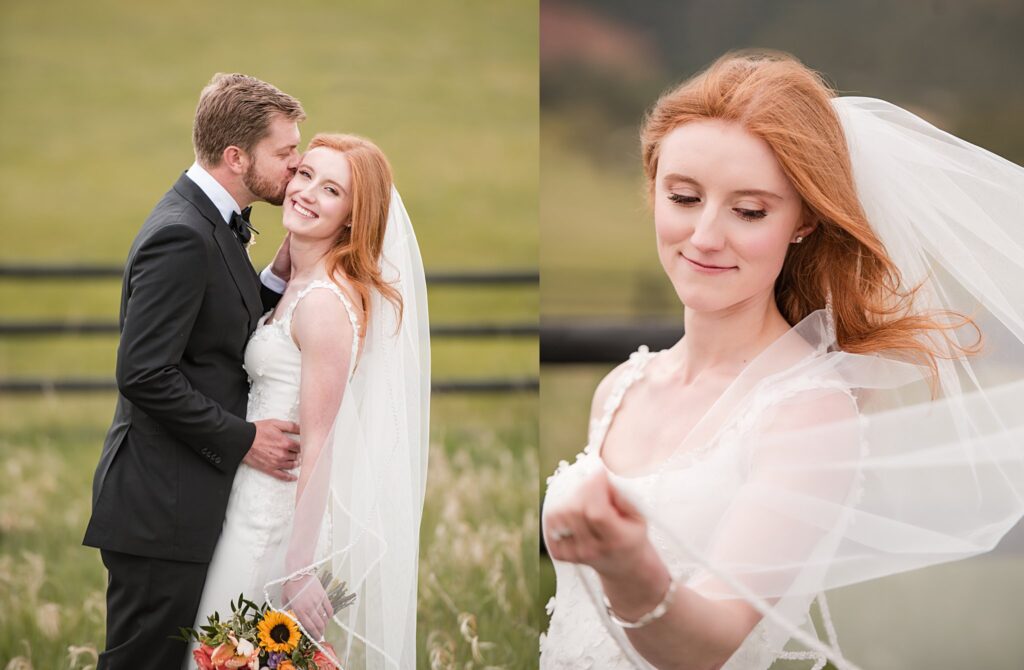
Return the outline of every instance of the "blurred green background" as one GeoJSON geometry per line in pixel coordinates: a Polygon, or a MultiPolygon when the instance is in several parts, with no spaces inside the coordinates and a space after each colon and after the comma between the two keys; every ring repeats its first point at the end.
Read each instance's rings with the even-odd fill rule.
{"type": "MultiPolygon", "coordinates": [[[[757,47],[786,50],[825,75],[841,93],[879,97],[908,108],[949,131],[1018,163],[1024,163],[1024,89],[1019,80],[1024,58],[1024,3],[1003,0],[888,2],[877,0],[648,0],[642,4],[620,0],[543,0],[541,7],[541,319],[545,323],[636,322],[653,319],[682,322],[682,309],[658,262],[640,165],[638,134],[643,114],[663,91],[693,75],[730,49],[757,47]]],[[[1017,631],[1024,616],[1024,534],[1018,530],[995,555],[837,591],[832,598],[841,646],[864,668],[1024,668],[1024,640],[1017,631]]],[[[597,384],[612,365],[542,366],[540,429],[542,483],[562,458],[571,461],[585,443],[590,400],[597,384]]],[[[541,565],[542,603],[554,592],[553,572],[546,558],[541,565]]]]}
{"type": "MultiPolygon", "coordinates": [[[[418,236],[428,271],[536,269],[538,249],[538,8],[534,1],[506,0],[484,3],[443,0],[434,3],[301,1],[292,3],[230,1],[198,4],[113,0],[91,2],[6,0],[0,6],[0,224],[4,233],[0,263],[122,263],[135,232],[154,204],[193,160],[189,133],[198,93],[215,72],[241,71],[264,79],[302,100],[309,118],[301,127],[305,141],[318,131],[351,131],[374,139],[388,155],[418,236]]],[[[540,617],[537,596],[537,397],[523,394],[434,396],[431,457],[422,543],[419,667],[534,667],[540,617]]],[[[112,394],[0,397],[0,637],[0,669],[20,658],[36,668],[86,668],[102,648],[104,575],[97,551],[79,546],[88,515],[91,476],[114,405],[112,394]]],[[[4,322],[38,319],[111,321],[118,315],[118,280],[24,281],[2,279],[0,293],[4,322]]],[[[116,337],[0,338],[0,377],[112,376],[116,337]]],[[[537,344],[531,337],[434,340],[434,379],[537,376],[537,344]]],[[[532,323],[538,318],[537,286],[431,288],[431,319],[437,323],[532,323]]],[[[260,203],[252,217],[261,234],[251,253],[258,269],[268,262],[282,236],[278,209],[260,203]]]]}

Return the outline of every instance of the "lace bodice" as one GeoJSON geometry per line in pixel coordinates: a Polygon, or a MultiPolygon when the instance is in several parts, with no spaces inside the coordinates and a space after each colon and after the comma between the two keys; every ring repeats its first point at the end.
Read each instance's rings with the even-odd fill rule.
{"type": "Polygon", "coordinates": [[[296,307],[303,298],[315,289],[325,289],[334,293],[342,302],[351,324],[353,333],[351,355],[349,367],[349,378],[353,374],[357,363],[360,335],[358,316],[349,299],[341,289],[331,281],[315,280],[300,292],[281,317],[275,321],[267,323],[272,311],[263,316],[250,340],[245,353],[244,366],[251,383],[246,419],[252,421],[273,418],[290,421],[298,421],[299,392],[301,377],[301,354],[291,335],[291,323],[296,307]]]}
{"type": "MultiPolygon", "coordinates": [[[[646,366],[656,354],[642,346],[630,359],[605,402],[600,415],[591,423],[588,442],[572,464],[562,461],[547,482],[546,505],[556,505],[574,490],[596,468],[605,468],[611,482],[643,511],[650,509],[656,492],[662,505],[670,505],[674,516],[695,545],[705,545],[709,541],[745,480],[748,464],[747,437],[763,407],[751,406],[714,429],[712,438],[684,455],[686,467],[674,467],[666,473],[660,469],[635,477],[621,476],[607,470],[600,456],[601,448],[616,413],[630,387],[643,378],[646,366]]],[[[588,567],[555,561],[557,592],[546,606],[551,618],[548,632],[541,636],[541,667],[547,670],[594,668],[621,670],[637,667],[631,662],[598,613],[583,580],[597,584],[597,575],[588,567]]],[[[780,649],[786,640],[769,634],[769,623],[761,621],[722,670],[757,670],[767,668],[778,658],[791,657],[780,649]]],[[[675,555],[661,531],[652,525],[648,530],[651,543],[664,558],[675,555]]],[[[684,584],[691,575],[668,558],[668,567],[684,584]]],[[[780,388],[768,395],[776,400],[801,389],[780,388]]],[[[622,634],[621,645],[629,645],[622,634]]]]}

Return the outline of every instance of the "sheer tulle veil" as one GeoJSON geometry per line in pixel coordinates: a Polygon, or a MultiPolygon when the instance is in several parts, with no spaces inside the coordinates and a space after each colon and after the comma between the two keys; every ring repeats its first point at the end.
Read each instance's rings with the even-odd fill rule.
{"type": "Polygon", "coordinates": [[[377,291],[371,291],[370,318],[359,362],[345,392],[328,441],[314,463],[304,462],[302,468],[312,468],[312,475],[296,500],[295,520],[288,540],[275,555],[263,595],[271,606],[282,611],[294,610],[297,600],[321,588],[331,597],[336,610],[325,634],[324,653],[346,670],[367,669],[416,668],[416,616],[419,533],[427,471],[430,376],[429,332],[424,271],[414,231],[399,193],[392,189],[380,267],[383,280],[397,289],[402,299],[402,314],[377,291]]]}
{"type": "MultiPolygon", "coordinates": [[[[660,466],[652,502],[642,505],[653,529],[664,541],[666,563],[686,584],[708,598],[742,598],[764,615],[755,634],[776,650],[792,637],[804,647],[803,658],[829,659],[838,668],[858,667],[841,652],[829,625],[823,637],[808,622],[807,611],[818,594],[828,589],[989,552],[1024,515],[1024,274],[1024,168],[940,130],[904,109],[874,98],[833,98],[849,147],[857,191],[869,221],[910,287],[922,284],[912,309],[927,312],[949,310],[970,316],[983,333],[983,350],[978,356],[961,356],[940,336],[933,343],[950,357],[939,362],[938,376],[898,356],[850,354],[837,348],[828,310],[815,311],[749,364],[675,453],[660,466]],[[713,439],[722,428],[743,433],[742,486],[709,540],[696,542],[672,518],[685,498],[673,474],[692,466],[690,449],[713,439]]],[[[649,667],[605,614],[598,581],[581,569],[600,616],[637,667],[649,667]]],[[[964,327],[950,333],[966,346],[976,341],[977,331],[964,327]]]]}

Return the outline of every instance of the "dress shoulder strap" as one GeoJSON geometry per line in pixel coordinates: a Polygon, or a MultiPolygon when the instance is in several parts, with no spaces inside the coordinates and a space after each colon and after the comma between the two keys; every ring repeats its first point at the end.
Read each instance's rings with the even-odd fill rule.
{"type": "Polygon", "coordinates": [[[299,292],[296,298],[288,308],[283,320],[285,327],[290,329],[290,323],[296,307],[303,298],[314,290],[319,289],[329,290],[335,294],[343,304],[347,314],[353,331],[351,359],[354,363],[358,359],[360,339],[360,327],[358,315],[351,301],[342,289],[333,282],[325,280],[313,280],[299,292]]]}
{"type": "Polygon", "coordinates": [[[284,320],[290,323],[291,319],[298,304],[304,297],[316,289],[327,289],[334,293],[340,300],[343,304],[357,339],[360,333],[358,316],[348,296],[334,282],[323,280],[314,280],[299,292],[296,298],[288,308],[284,320]]]}
{"type": "Polygon", "coordinates": [[[651,352],[646,345],[641,345],[636,352],[631,354],[611,391],[604,402],[601,416],[591,425],[589,444],[594,445],[599,445],[603,442],[605,434],[608,430],[615,413],[621,404],[626,392],[634,383],[643,378],[646,365],[656,354],[651,352]]]}

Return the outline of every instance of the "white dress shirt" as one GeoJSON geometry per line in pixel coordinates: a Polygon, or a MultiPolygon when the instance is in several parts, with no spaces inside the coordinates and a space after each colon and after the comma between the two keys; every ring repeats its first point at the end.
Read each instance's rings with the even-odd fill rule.
{"type": "MultiPolygon", "coordinates": [[[[220,213],[226,224],[230,222],[233,213],[241,213],[241,209],[229,192],[196,161],[186,172],[186,176],[194,182],[209,198],[220,213]]],[[[260,274],[260,279],[264,286],[279,294],[283,294],[288,283],[274,274],[269,264],[260,274]]]]}

